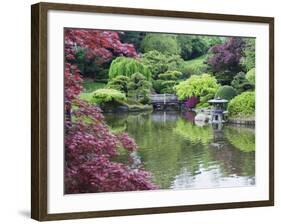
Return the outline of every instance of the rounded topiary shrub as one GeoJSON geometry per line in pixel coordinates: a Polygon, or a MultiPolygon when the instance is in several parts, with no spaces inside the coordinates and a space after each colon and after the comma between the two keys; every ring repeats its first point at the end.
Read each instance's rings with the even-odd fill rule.
{"type": "Polygon", "coordinates": [[[104,103],[119,100],[126,100],[126,95],[121,92],[117,90],[107,88],[109,89],[99,89],[91,93],[91,99],[93,103],[101,104],[104,103]]]}
{"type": "Polygon", "coordinates": [[[230,100],[236,96],[237,95],[235,89],[233,87],[226,85],[225,86],[221,86],[218,90],[215,96],[215,98],[219,98],[223,99],[230,100]]]}
{"type": "Polygon", "coordinates": [[[112,62],[109,69],[109,78],[112,79],[120,75],[130,77],[134,74],[136,73],[140,73],[145,76],[147,80],[150,80],[151,78],[151,73],[147,66],[144,65],[139,61],[133,58],[121,57],[119,57],[112,61],[112,62]]]}
{"type": "Polygon", "coordinates": [[[233,117],[247,117],[254,116],[255,114],[255,92],[245,92],[235,97],[229,102],[228,107],[228,111],[230,116],[233,117]]]}

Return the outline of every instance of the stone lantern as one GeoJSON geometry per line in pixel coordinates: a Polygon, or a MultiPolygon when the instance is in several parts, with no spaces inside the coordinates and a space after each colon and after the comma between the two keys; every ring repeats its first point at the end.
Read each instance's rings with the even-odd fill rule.
{"type": "Polygon", "coordinates": [[[213,99],[208,101],[208,102],[212,107],[211,111],[210,112],[210,116],[209,123],[215,123],[219,124],[223,123],[227,121],[227,116],[228,112],[226,110],[227,105],[228,101],[229,100],[222,99],[218,97],[218,98],[213,99]]]}

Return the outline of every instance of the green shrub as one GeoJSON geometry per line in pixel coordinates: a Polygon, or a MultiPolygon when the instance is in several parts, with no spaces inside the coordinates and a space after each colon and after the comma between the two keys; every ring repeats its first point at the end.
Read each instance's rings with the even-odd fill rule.
{"type": "Polygon", "coordinates": [[[151,33],[153,34],[147,34],[143,40],[141,44],[141,46],[142,52],[146,52],[144,53],[154,50],[156,50],[164,54],[178,54],[180,53],[180,49],[175,35],[167,34],[155,34],[151,33]]]}
{"type": "Polygon", "coordinates": [[[223,99],[230,100],[236,96],[236,92],[234,88],[230,86],[226,85],[225,86],[221,86],[218,90],[215,96],[217,99],[218,97],[223,99]]]}
{"type": "Polygon", "coordinates": [[[208,74],[203,74],[201,75],[193,75],[189,78],[186,80],[181,82],[177,85],[175,87],[176,93],[178,97],[180,100],[184,100],[190,97],[195,96],[200,98],[200,102],[206,102],[203,100],[205,96],[209,96],[206,98],[214,97],[214,96],[217,91],[219,87],[219,85],[214,77],[208,74]]]}
{"type": "Polygon", "coordinates": [[[109,81],[107,85],[108,88],[118,90],[126,94],[127,96],[128,92],[128,84],[130,80],[127,76],[124,76],[120,75],[116,77],[109,81]]]}
{"type": "Polygon", "coordinates": [[[178,71],[167,71],[167,72],[160,74],[159,74],[158,78],[162,80],[179,80],[180,76],[181,78],[182,73],[178,71]]]}
{"type": "Polygon", "coordinates": [[[176,70],[180,70],[184,62],[182,58],[178,55],[165,55],[159,52],[159,51],[154,50],[146,53],[142,55],[141,60],[142,64],[146,65],[149,69],[151,71],[153,79],[158,79],[158,75],[166,72],[169,70],[171,71],[176,70]]]}
{"type": "Polygon", "coordinates": [[[109,73],[109,78],[112,79],[120,75],[130,77],[134,74],[136,73],[140,73],[144,75],[147,79],[148,80],[150,80],[151,76],[151,73],[147,66],[146,66],[139,61],[133,58],[121,57],[119,57],[112,61],[112,62],[110,66],[109,73]]]}
{"type": "Polygon", "coordinates": [[[231,86],[236,90],[237,94],[239,94],[246,91],[250,90],[254,90],[254,85],[247,80],[245,74],[246,73],[240,72],[234,77],[234,78],[232,82],[231,81],[231,86]]]}
{"type": "Polygon", "coordinates": [[[182,73],[178,71],[168,71],[166,72],[161,74],[160,73],[158,77],[159,79],[153,81],[153,86],[154,90],[158,93],[175,93],[175,91],[174,86],[178,84],[179,80],[180,76],[181,78],[182,73]]]}
{"type": "Polygon", "coordinates": [[[91,103],[103,104],[103,103],[115,101],[122,100],[126,100],[126,95],[117,90],[113,89],[99,89],[87,95],[81,96],[81,98],[91,103]]]}
{"type": "Polygon", "coordinates": [[[202,56],[191,60],[185,61],[181,69],[182,74],[183,73],[185,77],[188,77],[192,75],[199,75],[205,72],[207,68],[207,65],[205,63],[206,59],[206,55],[204,55],[202,56]]]}
{"type": "Polygon", "coordinates": [[[230,116],[233,117],[247,117],[254,116],[255,114],[255,92],[245,92],[235,97],[229,102],[228,107],[228,111],[230,116]]]}
{"type": "Polygon", "coordinates": [[[255,68],[253,68],[246,73],[246,78],[251,84],[255,84],[255,68]]]}
{"type": "Polygon", "coordinates": [[[149,96],[151,87],[151,83],[140,73],[136,73],[132,75],[128,84],[128,96],[132,98],[137,101],[145,104],[149,102],[149,96]]]}

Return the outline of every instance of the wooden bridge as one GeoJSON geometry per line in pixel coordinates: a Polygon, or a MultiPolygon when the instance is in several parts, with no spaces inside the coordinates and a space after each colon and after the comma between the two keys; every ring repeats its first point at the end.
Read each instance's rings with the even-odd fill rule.
{"type": "Polygon", "coordinates": [[[150,96],[150,100],[152,105],[155,110],[168,110],[173,108],[177,110],[180,110],[181,104],[181,102],[180,102],[175,94],[153,94],[151,95],[150,96]]]}

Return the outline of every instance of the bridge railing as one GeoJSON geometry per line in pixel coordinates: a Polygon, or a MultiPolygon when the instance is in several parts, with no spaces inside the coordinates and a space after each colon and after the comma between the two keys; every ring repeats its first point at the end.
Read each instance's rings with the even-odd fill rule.
{"type": "Polygon", "coordinates": [[[176,95],[174,94],[151,94],[150,97],[151,103],[169,103],[176,102],[174,103],[178,102],[178,99],[176,95]]]}

